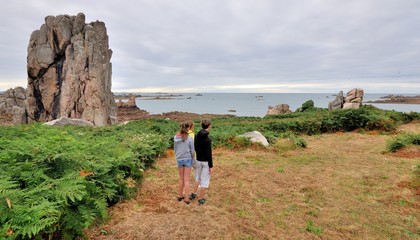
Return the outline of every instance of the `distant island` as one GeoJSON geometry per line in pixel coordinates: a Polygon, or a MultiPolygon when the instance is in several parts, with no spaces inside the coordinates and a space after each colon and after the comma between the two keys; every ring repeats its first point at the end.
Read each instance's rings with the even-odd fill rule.
{"type": "Polygon", "coordinates": [[[125,93],[121,94],[118,93],[114,94],[115,101],[116,100],[121,100],[128,99],[131,97],[129,96],[134,96],[137,98],[141,98],[144,100],[172,100],[183,96],[184,95],[168,94],[164,94],[160,93],[154,94],[135,94],[125,93]]]}
{"type": "Polygon", "coordinates": [[[388,96],[384,96],[379,100],[371,101],[367,101],[367,103],[371,103],[388,104],[420,104],[420,95],[413,96],[395,95],[386,95],[388,96]]]}

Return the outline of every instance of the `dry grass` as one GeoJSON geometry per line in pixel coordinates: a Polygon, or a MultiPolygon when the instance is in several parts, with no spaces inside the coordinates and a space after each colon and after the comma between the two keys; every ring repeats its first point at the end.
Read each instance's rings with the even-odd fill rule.
{"type": "MultiPolygon", "coordinates": [[[[215,166],[206,204],[200,207],[195,200],[189,206],[176,201],[178,176],[173,157],[169,154],[157,161],[156,168],[147,171],[141,188],[136,199],[124,202],[112,208],[109,221],[104,225],[91,229],[88,233],[89,239],[420,239],[420,198],[410,186],[413,175],[412,166],[419,163],[419,158],[415,156],[410,158],[384,153],[386,141],[390,136],[351,132],[304,137],[308,144],[307,148],[278,153],[273,150],[261,150],[252,149],[237,151],[218,149],[214,150],[215,166]]],[[[404,125],[405,131],[420,132],[420,123],[404,125]]],[[[409,151],[420,151],[418,147],[409,151]]]]}

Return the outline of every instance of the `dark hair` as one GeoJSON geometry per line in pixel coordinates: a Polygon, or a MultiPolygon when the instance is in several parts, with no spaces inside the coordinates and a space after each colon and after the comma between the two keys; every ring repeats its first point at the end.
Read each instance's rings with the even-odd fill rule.
{"type": "Polygon", "coordinates": [[[180,125],[180,133],[183,141],[186,141],[184,140],[188,139],[189,133],[188,135],[189,128],[189,124],[186,122],[182,122],[180,125]]]}
{"type": "Polygon", "coordinates": [[[201,123],[201,125],[203,129],[207,129],[211,124],[211,121],[208,119],[203,119],[201,123]]]}

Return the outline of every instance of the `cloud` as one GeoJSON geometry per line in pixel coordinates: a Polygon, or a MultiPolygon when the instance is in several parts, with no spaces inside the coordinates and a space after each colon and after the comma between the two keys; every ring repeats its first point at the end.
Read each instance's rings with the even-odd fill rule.
{"type": "Polygon", "coordinates": [[[87,22],[99,20],[105,22],[108,30],[110,47],[113,51],[113,91],[131,90],[212,91],[315,92],[333,92],[361,86],[372,92],[419,93],[414,87],[420,80],[420,69],[418,65],[420,58],[420,2],[415,0],[393,1],[389,0],[353,1],[323,0],[287,1],[265,0],[260,1],[242,0],[185,0],[181,2],[166,0],[155,1],[149,0],[116,2],[111,0],[97,1],[75,1],[53,4],[47,0],[27,1],[9,1],[0,11],[1,26],[0,53],[0,90],[14,82],[26,81],[26,50],[30,34],[43,24],[45,16],[64,14],[75,15],[79,12],[85,12],[87,22]],[[7,79],[22,79],[13,82],[7,79]]]}

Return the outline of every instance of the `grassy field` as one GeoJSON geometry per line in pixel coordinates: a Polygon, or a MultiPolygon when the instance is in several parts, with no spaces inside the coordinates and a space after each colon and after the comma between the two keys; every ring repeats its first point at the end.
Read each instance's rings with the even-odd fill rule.
{"type": "MultiPolygon", "coordinates": [[[[229,150],[221,148],[214,150],[214,170],[205,206],[199,206],[196,200],[189,205],[176,201],[178,175],[172,150],[167,151],[166,155],[158,159],[154,168],[147,170],[136,199],[126,201],[113,206],[107,223],[90,229],[87,233],[88,239],[420,239],[420,197],[413,186],[413,167],[420,162],[420,145],[412,146],[394,153],[386,153],[386,144],[391,135],[382,135],[377,132],[360,132],[354,131],[308,136],[302,136],[308,143],[307,148],[279,151],[257,147],[252,147],[240,150],[229,150]]],[[[416,121],[399,127],[399,131],[415,133],[420,133],[420,124],[416,121]]]]}

